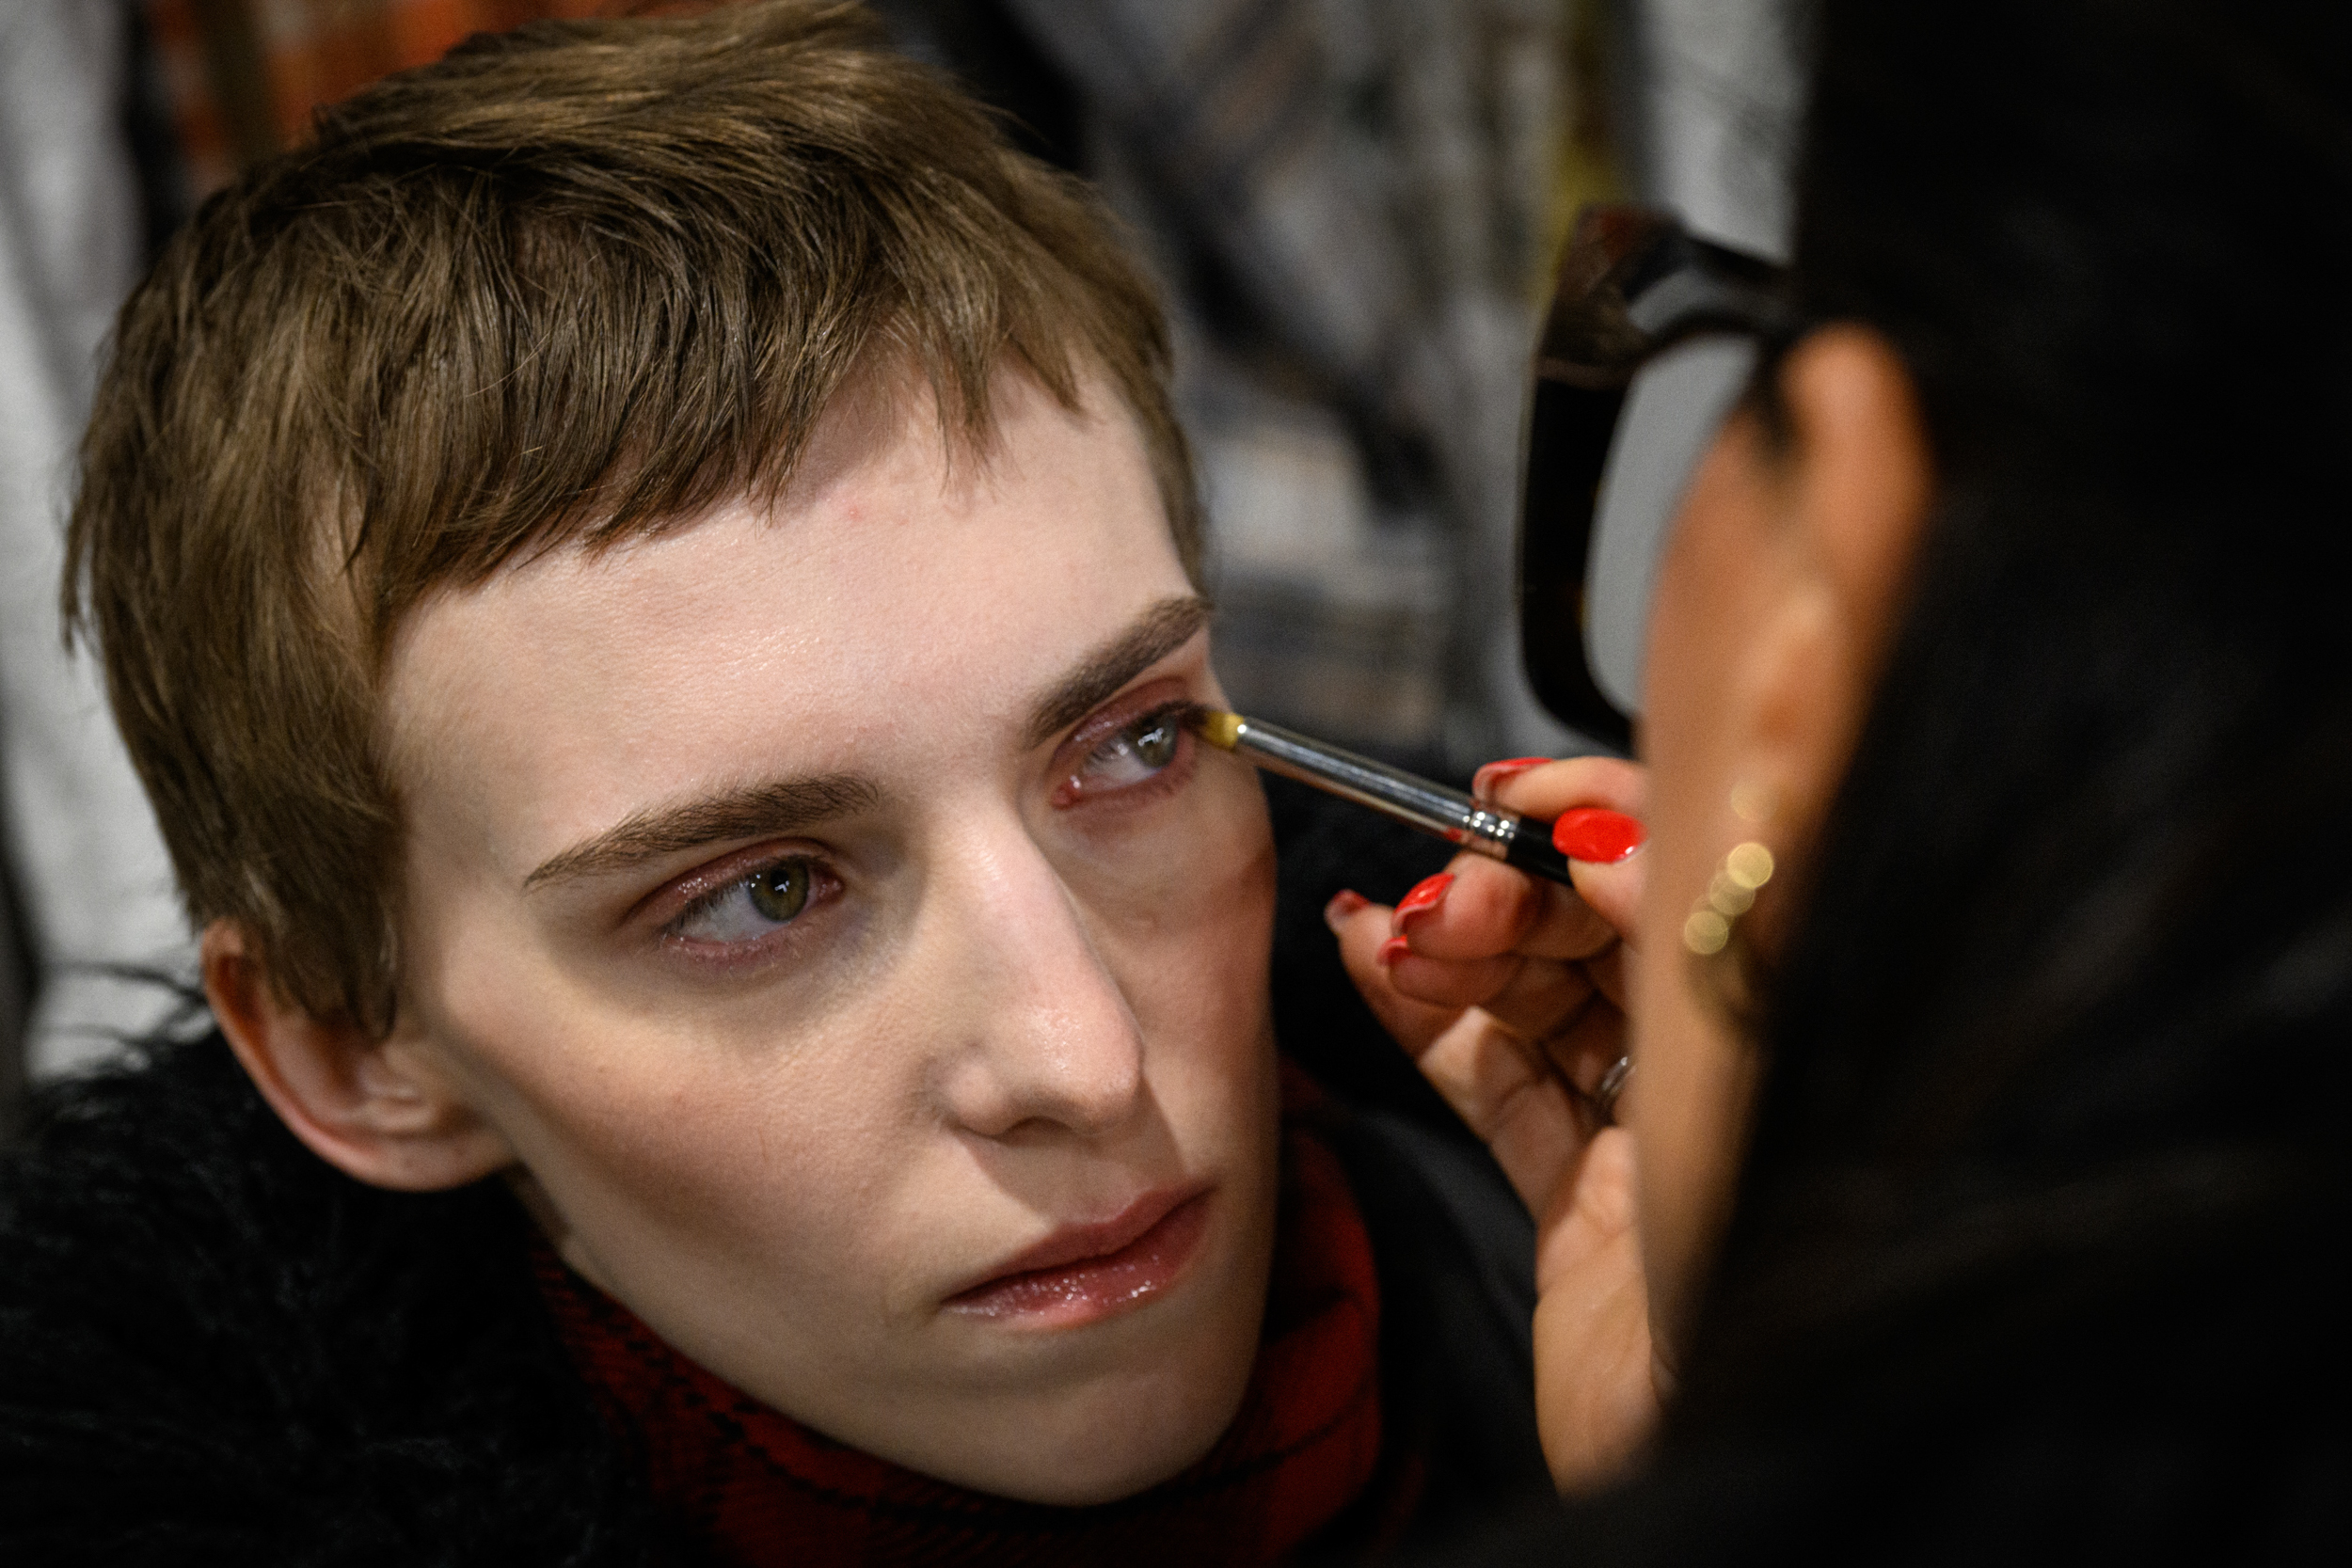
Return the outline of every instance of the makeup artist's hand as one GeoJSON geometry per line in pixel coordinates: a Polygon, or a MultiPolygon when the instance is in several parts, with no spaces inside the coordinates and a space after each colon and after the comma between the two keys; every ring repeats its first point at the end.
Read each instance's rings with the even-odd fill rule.
{"type": "Polygon", "coordinates": [[[1647,784],[1642,768],[1607,758],[1499,763],[1480,770],[1474,792],[1515,812],[1549,819],[1583,808],[1581,843],[1569,845],[1576,894],[1469,852],[1389,909],[1344,892],[1326,910],[1348,971],[1373,1009],[1494,1155],[1537,1221],[1535,1351],[1538,1430],[1556,1482],[1565,1491],[1595,1487],[1618,1475],[1654,1429],[1659,1402],[1634,1214],[1632,1133],[1600,1124],[1590,1095],[1626,1046],[1621,940],[1632,930],[1642,874],[1638,825],[1647,784]]]}

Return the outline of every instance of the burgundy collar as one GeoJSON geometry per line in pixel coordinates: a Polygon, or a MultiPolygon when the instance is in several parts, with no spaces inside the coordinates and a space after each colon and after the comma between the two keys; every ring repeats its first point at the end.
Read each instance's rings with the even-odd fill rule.
{"type": "Polygon", "coordinates": [[[1302,1123],[1317,1091],[1286,1070],[1281,1195],[1274,1274],[1259,1356],[1238,1417],[1214,1449],[1188,1470],[1145,1494],[1096,1508],[1061,1508],[1010,1501],[934,1480],[832,1441],[741,1393],[669,1347],[632,1313],[571,1273],[543,1245],[536,1263],[540,1288],[576,1368],[644,1452],[653,1499],[717,1562],[735,1568],[840,1568],[976,1560],[1029,1563],[1277,1563],[1349,1516],[1340,1532],[1388,1536],[1412,1500],[1400,1494],[1352,1512],[1378,1467],[1381,1428],[1376,1351],[1378,1302],[1370,1242],[1338,1160],[1302,1123]]]}

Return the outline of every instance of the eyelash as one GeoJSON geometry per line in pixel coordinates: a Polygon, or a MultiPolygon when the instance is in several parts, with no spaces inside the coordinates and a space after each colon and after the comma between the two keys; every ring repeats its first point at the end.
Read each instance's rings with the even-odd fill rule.
{"type": "Polygon", "coordinates": [[[818,856],[803,850],[779,852],[753,851],[761,858],[722,867],[707,875],[707,885],[661,924],[659,933],[664,943],[709,961],[723,962],[763,953],[792,939],[808,920],[841,892],[841,880],[818,856]],[[804,904],[787,920],[755,938],[734,942],[717,942],[688,935],[688,928],[715,911],[725,901],[759,879],[794,863],[804,863],[808,868],[808,886],[804,904]]]}
{"type": "MultiPolygon", "coordinates": [[[[701,960],[723,965],[766,956],[770,950],[794,939],[803,925],[841,892],[841,880],[818,855],[801,850],[779,852],[762,847],[752,860],[739,858],[688,880],[705,885],[660,925],[661,942],[701,960]],[[787,920],[757,937],[732,943],[691,937],[687,930],[755,881],[796,861],[807,863],[809,882],[805,904],[787,920]]],[[[1196,755],[1194,736],[1179,726],[1172,757],[1141,782],[1092,792],[1082,784],[1081,770],[1104,759],[1118,745],[1159,723],[1171,721],[1192,705],[1188,697],[1159,702],[1134,713],[1106,713],[1073,736],[1063,753],[1077,748],[1079,753],[1054,792],[1054,804],[1060,807],[1141,804],[1174,790],[1188,779],[1196,755]]]]}
{"type": "Polygon", "coordinates": [[[1193,704],[1185,697],[1163,701],[1132,713],[1107,713],[1074,735],[1062,754],[1077,750],[1076,762],[1057,768],[1063,776],[1054,792],[1053,802],[1057,807],[1105,804],[1140,804],[1178,788],[1189,778],[1196,756],[1194,736],[1179,724],[1175,727],[1175,753],[1145,780],[1106,789],[1089,790],[1083,778],[1083,769],[1104,760],[1116,747],[1159,724],[1171,723],[1193,704]]]}

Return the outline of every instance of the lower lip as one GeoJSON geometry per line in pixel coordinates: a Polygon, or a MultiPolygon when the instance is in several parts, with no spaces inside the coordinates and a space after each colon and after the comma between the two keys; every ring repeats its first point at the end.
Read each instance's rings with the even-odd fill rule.
{"type": "Polygon", "coordinates": [[[1142,1305],[1173,1287],[1194,1257],[1206,1228],[1208,1195],[1203,1193],[1178,1205],[1140,1237],[1115,1252],[1073,1263],[1006,1276],[952,1298],[946,1307],[956,1313],[1039,1327],[1061,1328],[1092,1323],[1142,1305]]]}

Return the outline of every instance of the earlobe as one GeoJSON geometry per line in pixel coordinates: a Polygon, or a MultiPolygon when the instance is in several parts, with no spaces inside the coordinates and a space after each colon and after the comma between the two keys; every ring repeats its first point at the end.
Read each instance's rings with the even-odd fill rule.
{"type": "Polygon", "coordinates": [[[463,1185],[514,1164],[504,1138],[478,1116],[416,1045],[399,1034],[377,1039],[346,1017],[321,1018],[279,992],[242,927],[221,919],[206,927],[200,947],[204,985],[214,1014],[241,1065],[279,1118],[314,1153],[361,1181],[396,1190],[429,1191],[463,1185]]]}

